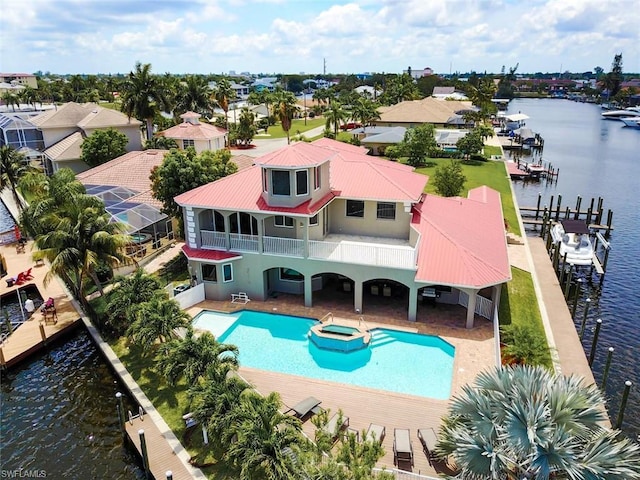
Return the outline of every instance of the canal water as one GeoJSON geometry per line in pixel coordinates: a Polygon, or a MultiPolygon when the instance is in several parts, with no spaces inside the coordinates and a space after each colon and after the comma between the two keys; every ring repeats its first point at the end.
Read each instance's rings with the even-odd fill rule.
{"type": "Polygon", "coordinates": [[[591,197],[604,199],[605,221],[608,208],[613,211],[613,230],[607,270],[602,288],[598,288],[597,282],[581,294],[575,322],[579,332],[586,297],[591,299],[583,345],[588,358],[591,352],[596,319],[603,319],[595,355],[593,369],[596,382],[601,383],[609,347],[614,347],[613,361],[606,388],[610,416],[615,423],[618,414],[625,382],[631,380],[632,386],[624,416],[623,430],[635,439],[640,433],[640,369],[637,362],[640,357],[640,167],[640,129],[627,128],[621,121],[601,119],[602,109],[596,105],[557,99],[516,99],[510,102],[508,113],[522,113],[530,116],[525,125],[544,138],[544,148],[541,154],[533,157],[550,163],[560,171],[556,182],[538,181],[514,181],[514,188],[520,206],[536,206],[538,194],[542,194],[542,205],[548,205],[553,194],[556,205],[558,194],[562,195],[562,209],[568,206],[574,209],[578,195],[582,196],[582,209],[587,210],[591,197]]]}
{"type": "MultiPolygon", "coordinates": [[[[144,473],[132,448],[125,448],[118,424],[115,393],[123,390],[84,328],[80,330],[2,376],[0,391],[0,465],[0,476],[8,478],[14,472],[22,472],[14,477],[69,479],[144,479],[144,473]]],[[[134,409],[129,402],[124,409],[134,409]]]]}

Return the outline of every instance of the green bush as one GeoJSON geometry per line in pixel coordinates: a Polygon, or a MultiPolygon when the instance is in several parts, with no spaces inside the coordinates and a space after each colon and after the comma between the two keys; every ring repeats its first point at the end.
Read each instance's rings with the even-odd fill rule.
{"type": "Polygon", "coordinates": [[[547,366],[549,353],[547,344],[543,333],[540,333],[534,326],[527,324],[523,325],[515,324],[501,326],[501,343],[505,344],[502,349],[503,359],[504,363],[521,364],[525,364],[534,366],[538,365],[547,366]]]}

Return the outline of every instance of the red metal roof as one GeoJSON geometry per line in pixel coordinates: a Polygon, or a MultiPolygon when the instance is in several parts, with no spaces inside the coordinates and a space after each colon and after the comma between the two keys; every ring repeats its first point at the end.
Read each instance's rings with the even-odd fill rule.
{"type": "Polygon", "coordinates": [[[220,262],[232,259],[237,259],[242,258],[241,254],[226,251],[202,249],[194,249],[184,244],[181,249],[188,259],[211,261],[212,262],[220,262]]]}
{"type": "Polygon", "coordinates": [[[415,281],[433,284],[481,288],[502,283],[511,279],[502,211],[499,193],[485,186],[469,191],[469,198],[426,196],[423,203],[414,212],[412,224],[420,233],[418,268],[415,281]]]}
{"type": "Polygon", "coordinates": [[[192,124],[186,121],[182,123],[161,132],[158,134],[167,138],[180,139],[205,140],[221,137],[227,134],[227,130],[213,125],[204,123],[192,124]]]}
{"type": "MultiPolygon", "coordinates": [[[[321,200],[312,205],[307,202],[295,208],[270,207],[262,200],[262,178],[260,165],[251,166],[221,179],[177,196],[175,200],[180,206],[188,206],[234,210],[250,212],[267,211],[307,215],[313,215],[333,197],[414,203],[418,202],[429,178],[414,172],[412,167],[351,151],[353,149],[341,149],[340,145],[334,145],[334,148],[320,147],[314,143],[310,144],[300,143],[288,146],[257,159],[255,164],[277,165],[286,158],[290,158],[294,162],[306,162],[307,167],[311,158],[320,161],[321,157],[330,162],[330,181],[332,193],[321,200]]],[[[342,143],[331,140],[334,144],[342,143]]]]}
{"type": "Polygon", "coordinates": [[[277,150],[276,150],[256,159],[255,163],[259,165],[263,165],[271,167],[296,168],[307,168],[317,166],[330,160],[337,152],[311,143],[299,142],[277,150]]]}

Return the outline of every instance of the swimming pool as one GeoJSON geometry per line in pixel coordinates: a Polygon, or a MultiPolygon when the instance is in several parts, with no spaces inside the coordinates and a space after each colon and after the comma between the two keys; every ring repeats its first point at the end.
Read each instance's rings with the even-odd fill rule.
{"type": "Polygon", "coordinates": [[[194,328],[211,331],[219,341],[238,346],[240,366],[288,374],[437,399],[446,399],[450,396],[455,348],[450,344],[437,337],[387,329],[371,329],[372,339],[369,347],[349,353],[321,349],[308,339],[308,333],[311,326],[319,324],[316,319],[244,310],[232,314],[204,311],[197,315],[193,322],[194,328]]]}

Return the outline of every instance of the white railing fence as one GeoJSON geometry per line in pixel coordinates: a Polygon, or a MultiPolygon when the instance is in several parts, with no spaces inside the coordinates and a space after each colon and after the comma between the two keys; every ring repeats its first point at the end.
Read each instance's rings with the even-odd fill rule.
{"type": "Polygon", "coordinates": [[[263,253],[268,254],[300,257],[300,258],[304,257],[304,240],[276,237],[265,236],[263,239],[263,253]]]}
{"type": "Polygon", "coordinates": [[[203,248],[211,247],[222,248],[226,248],[226,233],[222,232],[201,230],[201,244],[203,248]]]}
{"type": "MultiPolygon", "coordinates": [[[[475,314],[479,315],[490,320],[492,319],[493,307],[493,302],[487,298],[477,295],[476,298],[475,310],[475,314]]],[[[459,295],[458,304],[462,306],[467,307],[468,305],[469,297],[467,293],[461,290],[460,289],[459,295]]]]}

